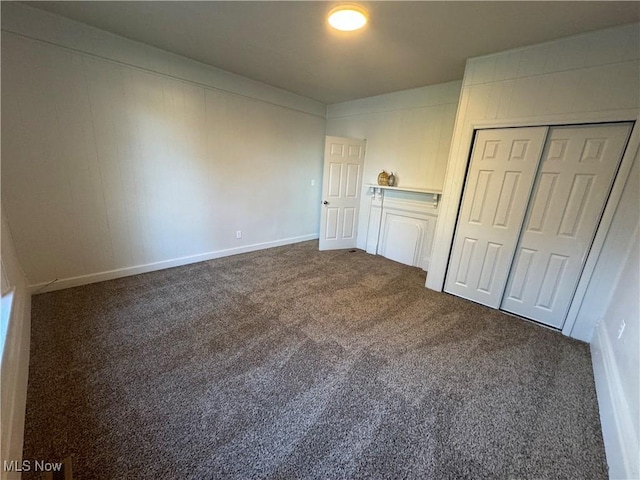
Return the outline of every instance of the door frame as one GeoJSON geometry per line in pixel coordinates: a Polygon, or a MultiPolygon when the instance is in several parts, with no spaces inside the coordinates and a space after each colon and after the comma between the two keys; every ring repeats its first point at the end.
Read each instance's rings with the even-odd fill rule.
{"type": "Polygon", "coordinates": [[[640,117],[637,110],[631,109],[620,112],[588,113],[540,116],[534,119],[496,120],[487,120],[472,122],[466,126],[462,135],[465,146],[454,165],[448,165],[448,169],[462,169],[464,177],[454,185],[455,191],[444,191],[442,209],[438,218],[440,238],[433,239],[439,245],[434,245],[433,258],[441,258],[436,266],[432,264],[426,283],[428,288],[438,291],[443,291],[454,236],[466,178],[475,131],[483,129],[528,127],[535,126],[576,126],[588,124],[623,122],[634,122],[630,137],[597,229],[564,323],[561,331],[564,335],[571,336],[589,283],[609,230],[637,152],[640,148],[640,117]]]}

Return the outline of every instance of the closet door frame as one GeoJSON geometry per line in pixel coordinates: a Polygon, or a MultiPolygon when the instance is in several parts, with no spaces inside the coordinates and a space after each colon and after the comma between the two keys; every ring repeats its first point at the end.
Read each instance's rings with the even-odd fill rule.
{"type": "MultiPolygon", "coordinates": [[[[593,124],[623,122],[634,122],[633,128],[622,159],[603,213],[580,277],[563,326],[561,331],[564,335],[571,336],[586,292],[613,218],[636,155],[640,147],[640,116],[636,110],[630,110],[626,112],[585,114],[574,114],[559,116],[540,116],[535,119],[519,120],[491,120],[471,123],[466,129],[467,153],[465,160],[465,170],[468,169],[476,131],[485,129],[545,126],[578,126],[588,124],[593,124]]],[[[451,236],[452,240],[447,252],[447,266],[430,287],[442,292],[446,276],[458,214],[463,197],[465,181],[459,187],[459,191],[453,192],[457,206],[455,213],[451,218],[443,219],[437,221],[453,222],[454,231],[451,236]]],[[[441,255],[445,252],[435,252],[441,255]]]]}

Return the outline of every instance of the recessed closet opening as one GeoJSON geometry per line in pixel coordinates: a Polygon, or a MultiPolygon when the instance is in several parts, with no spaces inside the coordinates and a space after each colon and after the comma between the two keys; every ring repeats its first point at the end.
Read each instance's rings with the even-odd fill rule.
{"type": "Polygon", "coordinates": [[[469,164],[445,281],[445,291],[464,298],[518,315],[557,329],[562,329],[607,202],[633,127],[633,122],[490,129],[475,132],[469,164]]]}

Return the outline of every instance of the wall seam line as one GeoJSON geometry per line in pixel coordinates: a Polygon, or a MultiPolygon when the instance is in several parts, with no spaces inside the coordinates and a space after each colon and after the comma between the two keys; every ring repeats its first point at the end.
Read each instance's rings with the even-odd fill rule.
{"type": "MultiPolygon", "coordinates": [[[[183,82],[228,95],[235,96],[289,110],[315,117],[325,119],[328,117],[319,114],[269,101],[258,97],[231,91],[192,80],[132,64],[93,53],[63,45],[48,40],[44,40],[3,28],[2,32],[38,43],[55,47],[84,56],[127,67],[162,77],[171,79],[183,82]]],[[[178,56],[190,61],[200,62],[169,52],[163,51],[163,52],[178,56]]],[[[287,94],[296,95],[295,93],[281,90],[287,94]]],[[[206,67],[213,68],[218,68],[205,64],[201,64],[206,67]]],[[[232,74],[232,72],[228,72],[221,69],[217,69],[228,74],[232,74]]],[[[267,84],[261,84],[273,88],[278,88],[267,84]]],[[[247,77],[242,77],[248,80],[255,81],[247,77]]]]}

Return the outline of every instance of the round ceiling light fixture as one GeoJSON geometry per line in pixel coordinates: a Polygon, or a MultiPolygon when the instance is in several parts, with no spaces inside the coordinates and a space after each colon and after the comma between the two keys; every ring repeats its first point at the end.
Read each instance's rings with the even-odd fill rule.
{"type": "Polygon", "coordinates": [[[343,5],[334,8],[329,12],[328,21],[333,28],[343,31],[353,31],[362,28],[367,22],[367,12],[361,7],[357,5],[343,5]]]}

